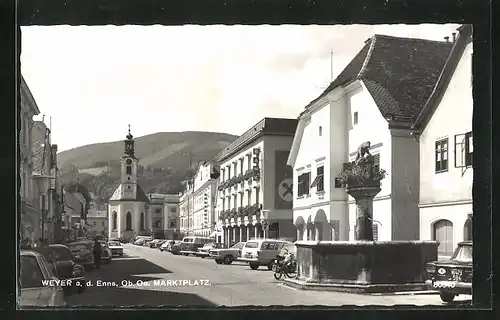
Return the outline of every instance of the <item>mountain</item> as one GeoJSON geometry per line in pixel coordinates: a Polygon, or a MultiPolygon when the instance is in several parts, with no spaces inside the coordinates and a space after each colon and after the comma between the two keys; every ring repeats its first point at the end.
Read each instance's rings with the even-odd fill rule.
{"type": "MultiPolygon", "coordinates": [[[[182,190],[181,181],[189,176],[189,153],[192,161],[191,174],[200,161],[211,160],[226,146],[237,138],[237,136],[223,133],[203,132],[187,131],[189,132],[163,132],[135,138],[135,153],[139,160],[139,183],[146,193],[153,192],[177,193],[182,190]]],[[[124,141],[107,142],[83,146],[58,153],[58,165],[60,169],[61,179],[64,185],[77,180],[92,192],[103,200],[107,200],[118,184],[120,179],[120,159],[124,153],[124,141]]]]}

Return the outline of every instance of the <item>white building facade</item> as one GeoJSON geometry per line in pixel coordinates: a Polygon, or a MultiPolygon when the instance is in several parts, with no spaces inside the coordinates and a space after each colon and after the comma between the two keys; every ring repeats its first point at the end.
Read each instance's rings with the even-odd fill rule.
{"type": "Polygon", "coordinates": [[[192,226],[191,231],[193,235],[207,237],[212,237],[223,236],[216,233],[215,226],[216,197],[218,180],[214,177],[214,173],[217,169],[214,163],[208,161],[204,161],[199,164],[193,180],[193,187],[192,200],[193,204],[192,213],[192,226]]]}
{"type": "Polygon", "coordinates": [[[33,126],[34,122],[33,117],[41,113],[23,77],[21,75],[21,84],[20,93],[21,97],[20,112],[20,121],[21,125],[18,140],[20,151],[20,165],[19,169],[20,181],[19,189],[21,205],[21,239],[34,243],[40,236],[40,212],[37,208],[38,204],[38,195],[35,195],[34,190],[33,168],[34,166],[33,160],[34,156],[33,150],[32,135],[33,126]]]}
{"type": "Polygon", "coordinates": [[[293,191],[294,195],[293,210],[293,220],[297,230],[297,238],[301,240],[330,241],[339,240],[343,241],[356,240],[356,208],[354,199],[348,195],[339,178],[343,168],[355,160],[358,148],[363,143],[369,141],[376,166],[389,174],[381,183],[381,191],[373,200],[374,241],[415,240],[419,238],[418,215],[419,145],[412,135],[412,120],[419,114],[414,111],[422,107],[420,95],[429,96],[437,78],[424,74],[422,70],[442,69],[452,45],[442,42],[375,35],[365,42],[364,46],[337,78],[320,96],[309,104],[301,115],[288,162],[293,168],[293,191]],[[427,91],[416,85],[417,79],[428,84],[427,91]],[[386,76],[379,71],[390,69],[392,73],[386,76]],[[401,79],[412,79],[407,83],[401,83],[401,79]],[[432,48],[433,54],[422,53],[432,48]]]}
{"type": "Polygon", "coordinates": [[[220,168],[220,173],[217,197],[217,227],[223,230],[222,242],[228,245],[235,242],[248,240],[254,238],[279,238],[291,240],[295,240],[295,231],[292,221],[292,175],[291,168],[286,163],[298,120],[288,119],[264,118],[241,136],[222,150],[216,158],[220,168]]]}
{"type": "Polygon", "coordinates": [[[472,120],[473,112],[472,81],[472,26],[466,25],[459,29],[459,36],[450,55],[450,59],[442,73],[441,80],[432,98],[416,123],[415,128],[419,130],[420,152],[420,240],[436,240],[440,242],[438,252],[439,256],[450,256],[459,242],[472,240],[472,208],[473,154],[472,120]]]}
{"type": "Polygon", "coordinates": [[[164,238],[171,240],[176,240],[180,238],[180,231],[179,227],[180,223],[180,208],[179,203],[180,199],[180,195],[175,195],[167,194],[164,201],[163,211],[164,217],[163,219],[164,223],[164,238]]]}
{"type": "Polygon", "coordinates": [[[184,193],[180,197],[179,201],[180,231],[182,237],[192,235],[193,217],[194,208],[192,186],[191,188],[189,183],[186,185],[188,186],[184,193]]]}
{"type": "Polygon", "coordinates": [[[147,223],[149,228],[152,232],[153,238],[164,238],[164,205],[165,199],[167,195],[165,194],[153,193],[149,193],[148,196],[149,201],[148,210],[148,215],[149,219],[147,223]]]}

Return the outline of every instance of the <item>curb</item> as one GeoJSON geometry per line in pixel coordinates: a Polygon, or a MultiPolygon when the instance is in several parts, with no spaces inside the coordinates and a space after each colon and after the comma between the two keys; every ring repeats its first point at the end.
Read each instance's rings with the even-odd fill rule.
{"type": "Polygon", "coordinates": [[[371,293],[370,295],[378,296],[382,296],[401,295],[436,295],[440,293],[438,291],[434,291],[430,290],[428,291],[409,291],[386,293],[371,293]]]}

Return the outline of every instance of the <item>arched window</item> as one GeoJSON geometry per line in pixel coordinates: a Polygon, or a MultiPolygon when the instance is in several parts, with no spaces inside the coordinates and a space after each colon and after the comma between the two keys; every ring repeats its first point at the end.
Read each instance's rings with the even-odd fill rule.
{"type": "Polygon", "coordinates": [[[131,231],[132,229],[132,217],[130,212],[127,212],[126,217],[126,229],[127,231],[131,231]]]}
{"type": "Polygon", "coordinates": [[[464,227],[464,241],[472,241],[472,219],[470,216],[466,221],[464,227]]]}
{"type": "Polygon", "coordinates": [[[145,225],[144,222],[144,214],[145,213],[141,212],[140,217],[140,230],[144,230],[145,229],[144,226],[145,225]]]}
{"type": "Polygon", "coordinates": [[[113,230],[117,230],[117,213],[114,211],[113,210],[112,217],[112,228],[113,230]]]}
{"type": "Polygon", "coordinates": [[[448,220],[440,220],[435,222],[433,228],[433,236],[434,240],[439,242],[438,251],[438,255],[443,255],[447,256],[452,255],[454,250],[453,245],[453,223],[448,220]]]}
{"type": "Polygon", "coordinates": [[[127,166],[126,169],[126,174],[131,175],[132,173],[132,167],[131,166],[127,166]]]}

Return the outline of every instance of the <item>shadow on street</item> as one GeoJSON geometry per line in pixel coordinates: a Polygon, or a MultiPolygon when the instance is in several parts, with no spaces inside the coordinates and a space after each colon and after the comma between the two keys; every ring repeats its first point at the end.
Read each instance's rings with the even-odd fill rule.
{"type": "MultiPolygon", "coordinates": [[[[161,276],[172,272],[168,270],[141,258],[136,258],[123,256],[121,259],[113,260],[109,265],[102,265],[100,269],[96,269],[85,274],[85,280],[93,284],[93,286],[88,286],[84,292],[80,294],[72,293],[66,297],[68,306],[103,306],[107,307],[116,306],[124,307],[131,306],[215,306],[213,303],[194,294],[154,290],[150,285],[147,289],[139,286],[129,287],[124,282],[135,284],[140,280],[144,282],[163,278],[161,276]],[[106,284],[114,283],[118,286],[97,286],[98,279],[106,284]]],[[[164,290],[169,288],[160,288],[164,290]]]]}

